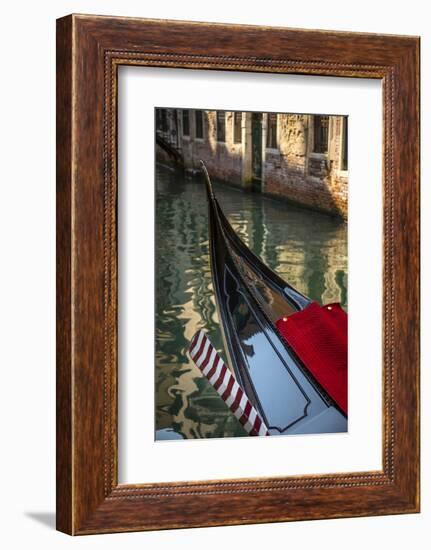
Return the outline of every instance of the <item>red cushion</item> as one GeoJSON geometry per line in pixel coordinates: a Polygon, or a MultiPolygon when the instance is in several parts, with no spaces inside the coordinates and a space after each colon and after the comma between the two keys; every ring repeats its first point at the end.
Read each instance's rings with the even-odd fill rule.
{"type": "Polygon", "coordinates": [[[305,366],[345,414],[347,415],[347,380],[348,376],[347,369],[347,347],[348,317],[339,304],[329,304],[322,307],[317,302],[312,302],[307,308],[290,316],[278,320],[276,324],[277,328],[290,347],[294,350],[305,366]]]}

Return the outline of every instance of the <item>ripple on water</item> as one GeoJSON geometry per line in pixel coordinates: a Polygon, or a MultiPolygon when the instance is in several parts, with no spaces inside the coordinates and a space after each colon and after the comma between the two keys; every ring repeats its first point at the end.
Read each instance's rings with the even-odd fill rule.
{"type": "MultiPolygon", "coordinates": [[[[206,197],[204,186],[199,178],[183,178],[176,173],[159,166],[156,171],[156,349],[155,357],[156,403],[156,439],[167,439],[244,436],[245,432],[208,382],[192,363],[187,353],[190,340],[198,329],[205,329],[216,348],[223,355],[223,351],[210,271],[206,197]]],[[[347,309],[347,225],[324,215],[265,198],[257,194],[247,193],[216,183],[215,189],[218,200],[233,227],[250,248],[284,279],[299,290],[320,303],[338,301],[347,309]]]]}

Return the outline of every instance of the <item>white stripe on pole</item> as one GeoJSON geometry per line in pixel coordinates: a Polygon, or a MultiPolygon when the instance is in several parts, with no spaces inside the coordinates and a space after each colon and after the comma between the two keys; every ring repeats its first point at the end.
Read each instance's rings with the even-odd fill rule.
{"type": "Polygon", "coordinates": [[[236,381],[232,373],[227,367],[204,332],[200,330],[195,335],[192,340],[189,350],[189,354],[196,365],[207,378],[245,429],[250,435],[261,436],[265,436],[269,435],[268,429],[260,416],[243,390],[236,381]]]}
{"type": "Polygon", "coordinates": [[[197,351],[198,351],[201,344],[202,340],[204,336],[204,332],[202,331],[201,330],[197,339],[196,338],[196,343],[192,350],[190,352],[191,355],[195,355],[197,351]]]}

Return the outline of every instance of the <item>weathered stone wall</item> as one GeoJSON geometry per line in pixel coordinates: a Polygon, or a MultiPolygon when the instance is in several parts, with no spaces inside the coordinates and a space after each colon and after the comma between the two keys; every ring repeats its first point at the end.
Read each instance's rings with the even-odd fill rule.
{"type": "Polygon", "coordinates": [[[234,184],[241,185],[242,171],[242,148],[241,143],[235,144],[233,138],[233,113],[229,112],[225,113],[225,142],[217,142],[216,111],[204,111],[203,120],[203,139],[196,139],[194,129],[195,119],[191,116],[191,136],[182,136],[182,150],[184,158],[184,163],[186,168],[196,170],[200,169],[199,161],[204,160],[210,174],[214,177],[234,184]]]}
{"type": "MultiPolygon", "coordinates": [[[[325,154],[313,152],[313,115],[279,114],[277,118],[277,148],[266,148],[267,116],[263,116],[262,179],[259,189],[265,194],[293,202],[303,206],[347,217],[348,187],[347,171],[342,170],[342,143],[344,116],[329,116],[328,149],[325,154]]],[[[211,176],[244,187],[249,186],[251,179],[251,113],[242,113],[242,143],[234,143],[233,112],[225,112],[225,142],[217,142],[217,132],[216,111],[203,111],[203,139],[196,139],[194,110],[190,110],[190,136],[185,136],[183,132],[181,110],[168,110],[168,129],[165,134],[171,142],[183,155],[185,168],[191,170],[198,170],[200,158],[205,162],[211,176]]]]}
{"type": "Polygon", "coordinates": [[[278,149],[266,149],[264,169],[263,193],[285,199],[309,207],[347,217],[347,175],[341,175],[341,117],[331,117],[333,126],[330,133],[330,139],[327,155],[310,153],[310,115],[278,115],[278,149]]]}

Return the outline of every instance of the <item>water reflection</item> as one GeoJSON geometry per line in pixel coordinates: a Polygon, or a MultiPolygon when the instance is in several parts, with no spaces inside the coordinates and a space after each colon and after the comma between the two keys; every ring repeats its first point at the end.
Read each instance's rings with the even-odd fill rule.
{"type": "MultiPolygon", "coordinates": [[[[246,435],[242,427],[207,381],[189,359],[186,352],[194,333],[201,328],[206,330],[215,347],[223,354],[210,272],[206,198],[204,186],[199,178],[185,178],[159,164],[156,168],[156,410],[156,439],[226,437],[246,435]]],[[[285,280],[311,298],[321,303],[339,302],[347,309],[347,225],[327,216],[301,209],[251,193],[245,193],[215,182],[215,191],[221,205],[231,224],[248,246],[285,280]]]]}

